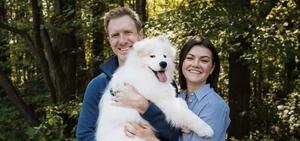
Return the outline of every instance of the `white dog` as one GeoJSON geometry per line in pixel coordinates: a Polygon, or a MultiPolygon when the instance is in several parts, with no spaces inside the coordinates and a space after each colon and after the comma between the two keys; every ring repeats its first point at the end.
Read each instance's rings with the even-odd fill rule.
{"type": "Polygon", "coordinates": [[[161,36],[145,39],[134,44],[133,48],[131,49],[124,64],[117,69],[108,85],[99,105],[100,111],[96,134],[96,139],[99,141],[145,141],[139,137],[130,138],[125,135],[124,126],[130,121],[144,123],[146,122],[135,109],[113,105],[112,92],[119,89],[124,83],[128,83],[135,87],[139,93],[159,107],[165,115],[167,120],[174,126],[179,128],[183,127],[193,131],[203,137],[211,137],[213,134],[213,130],[202,120],[187,108],[186,102],[180,98],[176,98],[176,93],[174,88],[171,84],[174,74],[175,66],[174,62],[175,58],[175,49],[167,39],[161,36]]]}

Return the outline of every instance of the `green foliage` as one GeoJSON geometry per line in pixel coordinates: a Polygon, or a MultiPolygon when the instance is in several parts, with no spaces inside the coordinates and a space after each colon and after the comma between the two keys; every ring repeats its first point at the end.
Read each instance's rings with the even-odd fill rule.
{"type": "MultiPolygon", "coordinates": [[[[227,3],[210,0],[202,1],[188,0],[164,1],[148,1],[148,22],[145,26],[145,32],[148,37],[160,34],[165,34],[179,50],[188,39],[194,36],[203,36],[209,38],[218,49],[221,60],[221,71],[219,87],[222,95],[228,100],[228,88],[229,82],[228,78],[229,68],[228,62],[229,52],[242,50],[245,52],[240,59],[251,69],[251,84],[253,92],[250,102],[250,111],[244,112],[251,122],[251,132],[249,137],[245,137],[243,141],[254,140],[273,141],[278,140],[299,141],[300,123],[300,102],[300,72],[299,68],[300,60],[300,10],[296,0],[284,0],[272,1],[252,0],[247,10],[237,9],[235,4],[228,7],[227,3]],[[245,50],[241,47],[243,43],[238,39],[243,39],[250,47],[245,50]],[[292,69],[288,69],[288,64],[292,64],[292,69]]],[[[10,72],[10,77],[21,92],[21,96],[28,105],[34,109],[41,123],[38,127],[30,127],[20,113],[7,98],[5,93],[0,88],[0,140],[75,140],[75,129],[81,105],[82,91],[78,90],[76,95],[81,95],[71,101],[57,105],[52,105],[49,98],[49,93],[44,84],[43,78],[30,49],[23,39],[9,32],[1,32],[1,42],[8,42],[0,48],[0,54],[8,56],[7,61],[0,60],[0,66],[6,66],[10,72]]],[[[55,24],[60,17],[54,17],[53,2],[42,0],[40,4],[42,6],[43,24],[53,35],[52,31],[75,31],[80,48],[78,52],[82,53],[86,61],[77,68],[81,75],[89,79],[91,77],[88,73],[96,62],[102,62],[112,54],[105,39],[101,55],[92,53],[93,33],[99,28],[103,29],[103,13],[96,15],[93,10],[103,3],[107,4],[107,8],[116,7],[117,2],[87,0],[77,1],[76,9],[66,9],[64,13],[66,17],[76,14],[74,20],[64,23],[63,28],[58,28],[55,24]]],[[[17,1],[6,0],[8,16],[10,26],[28,30],[31,35],[32,23],[32,15],[28,1],[17,1]]],[[[87,83],[85,79],[77,83],[83,84],[87,83]]],[[[124,5],[132,5],[127,0],[124,5]]],[[[237,139],[231,138],[230,140],[237,141],[237,139]]]]}
{"type": "MultiPolygon", "coordinates": [[[[272,139],[274,138],[268,135],[264,135],[263,133],[264,137],[258,141],[275,141],[275,139],[272,139]]],[[[233,137],[232,137],[228,140],[233,141],[253,141],[253,139],[242,139],[240,140],[233,137]]],[[[288,137],[283,140],[285,141],[300,141],[298,139],[292,136],[293,137],[288,137]]]]}
{"type": "Polygon", "coordinates": [[[27,134],[29,135],[31,139],[43,141],[47,141],[49,140],[53,141],[70,140],[75,140],[75,129],[81,106],[81,100],[77,99],[68,102],[57,106],[47,106],[44,108],[45,114],[45,116],[42,122],[39,126],[40,127],[35,127],[28,130],[27,134]]]}
{"type": "Polygon", "coordinates": [[[7,140],[22,141],[28,139],[28,136],[24,135],[24,129],[28,128],[29,126],[27,122],[25,121],[20,113],[15,107],[5,96],[6,94],[2,91],[0,91],[0,114],[1,112],[0,121],[0,140],[7,140]]]}
{"type": "Polygon", "coordinates": [[[289,96],[282,101],[280,102],[282,103],[277,106],[278,112],[279,113],[277,113],[279,117],[284,124],[288,125],[289,132],[294,132],[297,128],[299,131],[300,125],[300,116],[299,118],[300,112],[300,99],[299,88],[298,91],[293,93],[289,94],[289,96]]]}
{"type": "Polygon", "coordinates": [[[240,59],[249,66],[252,73],[251,81],[253,92],[250,103],[250,111],[245,111],[246,116],[251,120],[251,136],[246,138],[253,140],[280,140],[290,138],[290,140],[295,140],[299,132],[299,112],[295,112],[299,107],[299,78],[300,74],[299,67],[294,66],[293,70],[289,72],[287,69],[287,62],[294,62],[299,65],[299,45],[300,41],[299,36],[299,21],[300,14],[299,5],[296,5],[295,1],[281,0],[273,5],[271,2],[259,1],[251,1],[251,4],[246,11],[242,12],[241,9],[235,9],[233,14],[231,10],[236,7],[233,3],[229,9],[226,4],[221,2],[217,3],[213,1],[194,1],[183,3],[177,7],[158,14],[151,18],[146,26],[148,35],[165,34],[170,38],[175,46],[179,49],[190,37],[199,35],[209,38],[213,42],[220,52],[221,66],[220,86],[222,95],[226,98],[228,95],[228,54],[233,51],[244,50],[244,53],[240,59]],[[241,48],[243,43],[238,41],[243,38],[245,42],[250,45],[248,49],[241,48]],[[286,79],[292,74],[293,79],[286,79]],[[280,99],[280,95],[284,95],[284,99],[280,99]]]}

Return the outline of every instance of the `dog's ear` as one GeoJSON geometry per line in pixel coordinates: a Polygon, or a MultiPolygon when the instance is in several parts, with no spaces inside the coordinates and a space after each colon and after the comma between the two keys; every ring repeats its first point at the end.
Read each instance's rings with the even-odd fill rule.
{"type": "Polygon", "coordinates": [[[146,39],[144,39],[140,41],[135,42],[133,47],[134,51],[137,55],[140,55],[144,53],[144,45],[145,47],[144,43],[145,45],[144,41],[145,43],[147,39],[148,41],[147,37],[146,39]]]}
{"type": "Polygon", "coordinates": [[[157,39],[161,41],[166,43],[168,46],[169,48],[170,46],[170,54],[173,56],[171,57],[175,57],[176,53],[176,49],[175,48],[172,44],[168,38],[162,35],[160,35],[156,37],[157,39]]]}
{"type": "Polygon", "coordinates": [[[166,43],[168,45],[173,47],[173,46],[168,38],[162,35],[160,35],[156,37],[159,41],[166,43]]]}
{"type": "Polygon", "coordinates": [[[169,38],[164,37],[166,36],[160,35],[156,37],[158,40],[169,43],[171,42],[167,39],[169,38]]]}

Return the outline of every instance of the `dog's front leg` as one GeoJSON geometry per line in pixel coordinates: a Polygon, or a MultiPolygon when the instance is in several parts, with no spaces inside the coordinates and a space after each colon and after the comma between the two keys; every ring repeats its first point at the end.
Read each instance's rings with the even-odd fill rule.
{"type": "Polygon", "coordinates": [[[207,138],[212,136],[213,135],[213,131],[211,127],[190,110],[188,108],[183,99],[179,98],[168,98],[170,99],[161,100],[154,102],[165,114],[168,121],[173,125],[180,128],[185,127],[191,130],[197,134],[201,137],[203,137],[207,138]]]}

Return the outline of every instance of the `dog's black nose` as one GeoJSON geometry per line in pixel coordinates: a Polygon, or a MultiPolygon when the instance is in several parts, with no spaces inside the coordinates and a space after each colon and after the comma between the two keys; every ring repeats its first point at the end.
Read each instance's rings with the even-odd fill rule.
{"type": "Polygon", "coordinates": [[[162,61],[158,64],[162,67],[160,68],[164,68],[163,69],[167,67],[167,62],[163,61],[162,61]]]}

